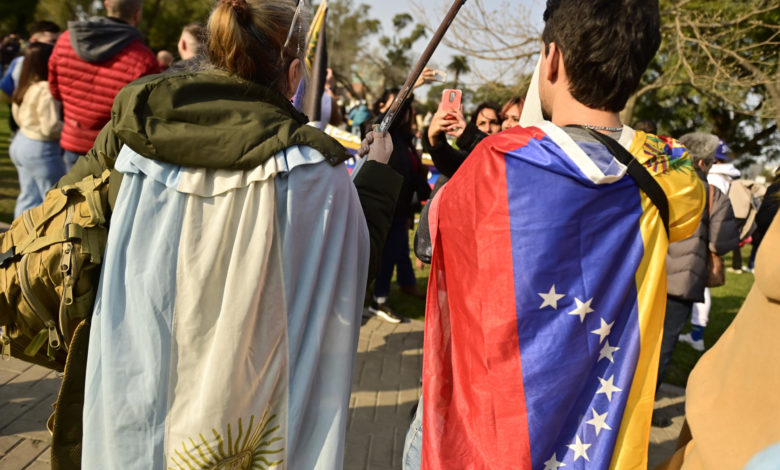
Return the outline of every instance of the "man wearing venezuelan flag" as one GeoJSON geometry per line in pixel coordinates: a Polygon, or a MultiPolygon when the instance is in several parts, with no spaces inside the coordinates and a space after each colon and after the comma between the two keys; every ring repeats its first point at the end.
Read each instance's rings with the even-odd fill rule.
{"type": "Polygon", "coordinates": [[[420,453],[422,469],[645,469],[666,298],[665,258],[668,244],[693,235],[705,205],[705,194],[687,152],[677,141],[636,131],[621,123],[619,116],[660,44],[658,0],[547,0],[540,65],[529,96],[537,90],[544,119],[532,126],[515,128],[484,139],[431,204],[427,217],[433,248],[425,324],[422,406],[406,440],[405,466],[412,469],[420,453]],[[660,210],[620,161],[585,128],[602,132],[628,150],[661,187],[668,205],[668,235],[660,210]]]}

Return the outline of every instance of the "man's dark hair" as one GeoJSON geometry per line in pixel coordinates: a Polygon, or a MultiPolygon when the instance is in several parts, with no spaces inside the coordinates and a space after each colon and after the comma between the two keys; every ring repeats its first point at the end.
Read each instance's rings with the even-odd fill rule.
{"type": "Polygon", "coordinates": [[[29,36],[39,33],[44,32],[48,32],[52,33],[57,34],[61,32],[61,28],[56,23],[49,21],[44,20],[31,23],[28,29],[29,36]]]}
{"type": "Polygon", "coordinates": [[[658,49],[661,39],[658,0],[548,0],[544,16],[545,25],[542,36],[546,51],[550,43],[554,42],[562,53],[572,96],[581,103],[591,108],[615,112],[621,111],[638,86],[642,75],[658,49]]]}

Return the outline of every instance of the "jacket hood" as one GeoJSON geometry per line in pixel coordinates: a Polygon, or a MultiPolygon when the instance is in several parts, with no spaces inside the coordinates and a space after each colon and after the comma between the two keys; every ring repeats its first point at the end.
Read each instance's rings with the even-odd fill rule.
{"type": "Polygon", "coordinates": [[[740,170],[735,167],[734,164],[728,163],[719,163],[714,165],[713,165],[709,171],[710,174],[714,174],[727,176],[731,178],[740,178],[741,174],[740,170]]]}
{"type": "Polygon", "coordinates": [[[141,38],[140,30],[119,20],[103,17],[96,17],[83,21],[74,21],[67,23],[72,47],[78,56],[88,62],[96,63],[105,61],[113,57],[131,43],[141,38]]]}
{"type": "Polygon", "coordinates": [[[123,88],[117,96],[112,109],[112,127],[121,141],[140,154],[155,160],[191,167],[243,170],[256,167],[280,151],[295,145],[305,145],[315,148],[334,166],[350,157],[349,153],[334,139],[307,124],[308,118],[297,110],[279,93],[262,85],[246,81],[221,70],[208,70],[195,73],[167,74],[144,77],[123,88]]]}

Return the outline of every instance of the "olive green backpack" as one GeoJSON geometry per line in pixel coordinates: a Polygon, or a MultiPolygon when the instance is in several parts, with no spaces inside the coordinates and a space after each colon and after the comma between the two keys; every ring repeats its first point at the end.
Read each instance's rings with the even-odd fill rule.
{"type": "Polygon", "coordinates": [[[63,372],[70,343],[76,329],[91,313],[97,288],[100,266],[107,237],[108,181],[110,170],[99,176],[89,176],[77,183],[49,191],[41,205],[26,211],[12,223],[8,231],[0,235],[0,346],[3,359],[13,357],[63,372]]]}

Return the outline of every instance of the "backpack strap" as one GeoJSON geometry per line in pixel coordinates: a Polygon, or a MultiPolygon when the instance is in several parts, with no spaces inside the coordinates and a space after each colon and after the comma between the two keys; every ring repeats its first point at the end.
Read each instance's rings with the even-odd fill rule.
{"type": "Polygon", "coordinates": [[[668,239],[669,235],[669,209],[668,200],[664,191],[656,180],[642,164],[627,150],[615,140],[596,131],[579,125],[572,125],[566,127],[575,127],[588,131],[594,138],[605,146],[619,162],[626,166],[627,172],[635,181],[640,188],[650,199],[656,207],[662,220],[668,239]]]}

